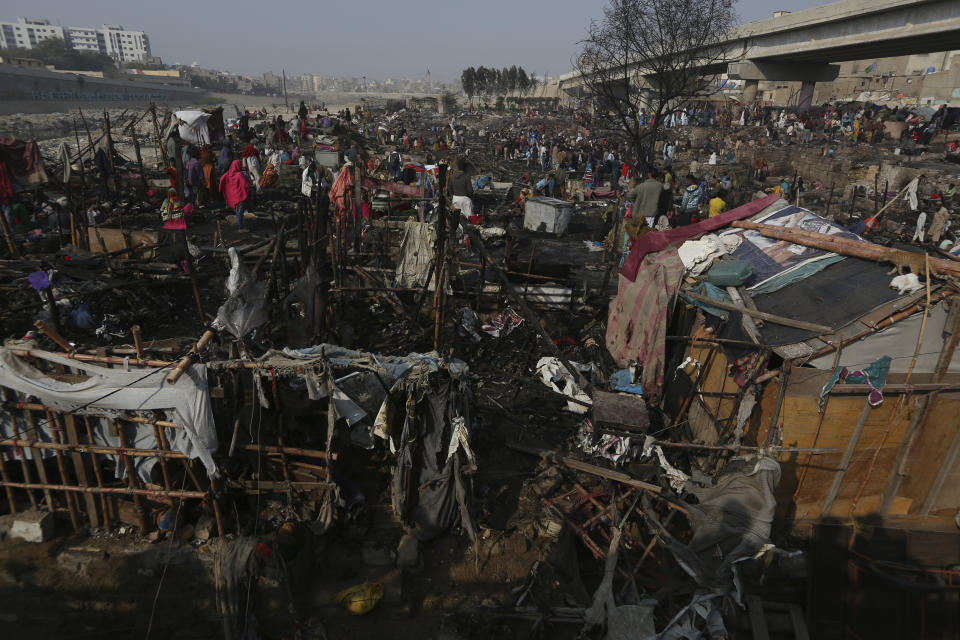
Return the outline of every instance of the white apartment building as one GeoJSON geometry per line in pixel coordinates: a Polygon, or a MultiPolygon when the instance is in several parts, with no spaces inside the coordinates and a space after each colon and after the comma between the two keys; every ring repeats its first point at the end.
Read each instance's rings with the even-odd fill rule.
{"type": "Polygon", "coordinates": [[[151,56],[149,40],[147,34],[142,31],[125,30],[121,25],[103,25],[98,34],[102,36],[104,45],[100,51],[121,62],[142,61],[151,56]]]}
{"type": "Polygon", "coordinates": [[[17,22],[0,22],[0,48],[12,48],[16,47],[30,49],[35,47],[38,42],[50,38],[58,38],[66,40],[64,27],[53,25],[47,20],[41,19],[28,19],[20,17],[17,22]]]}
{"type": "Polygon", "coordinates": [[[30,49],[35,47],[39,41],[50,38],[61,38],[72,48],[79,51],[105,54],[119,62],[142,61],[151,56],[149,39],[145,32],[124,29],[121,25],[104,25],[100,28],[66,27],[51,25],[47,19],[29,19],[20,17],[16,22],[0,22],[0,48],[20,47],[30,49]]]}

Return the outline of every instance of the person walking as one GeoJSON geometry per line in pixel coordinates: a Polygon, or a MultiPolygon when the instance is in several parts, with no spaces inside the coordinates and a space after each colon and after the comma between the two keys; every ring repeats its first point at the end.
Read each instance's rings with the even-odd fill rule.
{"type": "Polygon", "coordinates": [[[242,232],[246,231],[243,227],[243,219],[246,199],[249,197],[249,186],[241,171],[240,162],[235,159],[232,163],[228,172],[221,177],[219,185],[219,190],[223,194],[226,204],[235,211],[237,220],[237,229],[242,232]]]}

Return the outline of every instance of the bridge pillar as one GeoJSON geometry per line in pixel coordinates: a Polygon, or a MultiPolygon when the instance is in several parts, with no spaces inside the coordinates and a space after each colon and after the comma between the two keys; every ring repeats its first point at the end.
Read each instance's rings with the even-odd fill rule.
{"type": "Polygon", "coordinates": [[[743,103],[745,105],[752,103],[756,100],[759,82],[758,80],[744,80],[743,103]]]}

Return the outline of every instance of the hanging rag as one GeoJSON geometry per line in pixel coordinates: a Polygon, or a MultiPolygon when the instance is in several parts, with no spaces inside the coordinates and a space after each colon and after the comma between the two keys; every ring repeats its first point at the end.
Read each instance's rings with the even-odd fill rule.
{"type": "Polygon", "coordinates": [[[856,384],[867,384],[871,389],[868,399],[870,406],[875,407],[880,405],[883,400],[883,393],[892,358],[886,355],[879,358],[864,369],[850,370],[846,367],[838,366],[822,389],[818,402],[818,411],[822,411],[826,396],[837,383],[856,384]]]}

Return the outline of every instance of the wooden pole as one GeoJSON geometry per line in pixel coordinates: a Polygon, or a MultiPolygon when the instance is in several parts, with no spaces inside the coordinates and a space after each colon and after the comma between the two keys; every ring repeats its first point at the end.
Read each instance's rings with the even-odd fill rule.
{"type": "Polygon", "coordinates": [[[54,329],[47,327],[43,320],[35,320],[34,326],[43,333],[65,351],[71,352],[75,349],[54,329]]]}
{"type": "MultiPolygon", "coordinates": [[[[204,492],[198,491],[174,490],[169,491],[152,489],[120,487],[84,487],[72,485],[48,485],[37,483],[4,482],[0,482],[7,488],[39,489],[63,491],[69,495],[76,493],[92,494],[125,495],[133,495],[135,500],[142,500],[142,496],[157,497],[165,497],[185,499],[203,499],[208,495],[204,492]]],[[[141,526],[146,526],[147,521],[138,515],[141,526]]]]}
{"type": "Polygon", "coordinates": [[[133,143],[140,176],[140,182],[144,193],[148,190],[140,147],[136,132],[131,129],[131,136],[133,143]]]}
{"type": "Polygon", "coordinates": [[[829,191],[825,209],[824,217],[829,219],[830,211],[834,190],[835,183],[831,180],[831,185],[829,191]]]}
{"type": "Polygon", "coordinates": [[[114,186],[117,193],[121,191],[120,179],[116,169],[114,156],[115,152],[111,131],[109,114],[105,109],[104,114],[104,129],[107,143],[108,153],[108,166],[113,178],[114,186]]]}
{"type": "Polygon", "coordinates": [[[71,202],[71,224],[77,226],[77,230],[75,238],[73,242],[79,248],[84,248],[88,246],[88,242],[85,237],[86,223],[86,210],[87,206],[86,191],[85,166],[80,143],[76,119],[74,117],[74,126],[75,136],[78,152],[78,160],[80,167],[81,193],[80,216],[79,224],[76,219],[75,208],[71,202]]]}
{"type": "MultiPolygon", "coordinates": [[[[80,531],[81,525],[77,508],[75,501],[75,496],[62,487],[67,485],[69,481],[66,471],[66,467],[62,452],[55,449],[55,456],[61,481],[60,490],[64,491],[68,509],[73,527],[75,531],[80,531]]],[[[58,444],[62,444],[61,429],[60,425],[54,412],[48,410],[46,413],[48,422],[51,426],[54,443],[58,444]]]]}
{"type": "Polygon", "coordinates": [[[139,325],[132,325],[131,332],[134,340],[136,353],[138,361],[143,359],[142,341],[141,329],[139,325]]]}
{"type": "Polygon", "coordinates": [[[8,222],[5,215],[0,214],[0,228],[2,231],[12,258],[16,258],[20,257],[20,253],[14,239],[13,233],[9,226],[8,222]]]}
{"type": "Polygon", "coordinates": [[[762,319],[773,323],[814,332],[821,334],[831,333],[833,330],[831,327],[792,319],[751,309],[744,305],[729,303],[687,291],[683,291],[684,295],[688,296],[692,299],[698,301],[727,310],[738,311],[743,314],[762,319]]]}
{"type": "MultiPolygon", "coordinates": [[[[859,242],[840,237],[795,229],[787,229],[771,225],[755,223],[748,221],[737,221],[732,223],[733,227],[755,230],[764,236],[847,255],[877,261],[885,261],[910,265],[921,259],[924,255],[885,247],[868,242],[859,242]]],[[[929,264],[938,274],[960,277],[960,263],[940,258],[929,258],[929,264]]]]}
{"type": "Polygon", "coordinates": [[[8,473],[5,461],[5,455],[0,451],[0,476],[5,486],[5,490],[11,514],[15,514],[18,512],[14,495],[12,488],[12,482],[8,473]]]}
{"type": "Polygon", "coordinates": [[[447,279],[447,270],[444,263],[447,235],[447,207],[445,190],[448,166],[442,163],[438,166],[438,213],[436,225],[436,245],[434,275],[435,290],[434,295],[434,351],[440,351],[440,329],[442,322],[442,315],[441,302],[447,279]]]}
{"type": "Polygon", "coordinates": [[[170,374],[167,379],[168,384],[175,384],[179,378],[183,375],[197,357],[198,352],[206,347],[215,335],[213,329],[207,329],[191,350],[181,361],[177,366],[170,374]]]}
{"type": "MultiPolygon", "coordinates": [[[[38,476],[41,482],[47,485],[48,481],[45,467],[41,456],[34,453],[33,457],[38,476]]],[[[34,438],[40,438],[32,414],[31,410],[24,410],[23,413],[28,429],[28,435],[32,433],[34,438]]],[[[55,504],[51,492],[45,488],[44,493],[47,507],[51,512],[55,510],[55,504]]],[[[21,395],[21,400],[25,399],[26,395],[21,395]]]]}
{"type": "Polygon", "coordinates": [[[123,450],[118,453],[125,468],[128,484],[127,492],[133,493],[135,511],[142,533],[146,533],[149,529],[146,513],[143,507],[142,494],[137,491],[142,489],[130,455],[128,455],[127,450],[131,449],[127,435],[122,422],[110,420],[110,423],[113,429],[117,431],[121,444],[123,450]]]}
{"type": "MultiPolygon", "coordinates": [[[[100,495],[101,508],[103,513],[103,519],[106,526],[110,526],[112,522],[111,511],[106,494],[102,493],[100,495]]],[[[103,488],[104,484],[101,470],[95,453],[91,452],[91,461],[97,485],[99,488],[103,488]]],[[[88,441],[92,446],[94,439],[90,416],[83,416],[88,441]]],[[[45,478],[42,482],[46,483],[45,478]]]]}
{"type": "MultiPolygon", "coordinates": [[[[71,452],[71,458],[75,473],[80,487],[88,487],[90,484],[87,474],[82,455],[78,452],[71,452]]],[[[96,500],[92,494],[88,493],[83,495],[89,522],[91,527],[98,527],[100,524],[100,518],[97,511],[96,500]]],[[[79,444],[79,436],[74,415],[70,414],[63,414],[63,419],[66,429],[67,442],[71,445],[75,445],[79,444]]]]}
{"type": "Polygon", "coordinates": [[[871,410],[871,406],[867,397],[864,402],[859,416],[852,432],[848,439],[847,446],[841,459],[840,465],[835,473],[833,481],[821,507],[820,518],[828,517],[841,486],[846,472],[856,450],[871,410]]]}

